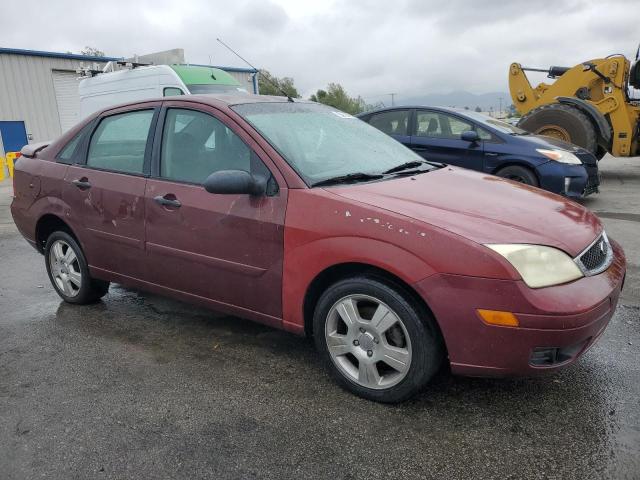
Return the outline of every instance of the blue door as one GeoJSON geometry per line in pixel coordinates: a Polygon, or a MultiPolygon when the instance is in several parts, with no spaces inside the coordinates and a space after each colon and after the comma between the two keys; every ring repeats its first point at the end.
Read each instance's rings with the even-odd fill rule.
{"type": "Polygon", "coordinates": [[[411,148],[416,152],[428,160],[459,166],[465,168],[482,171],[484,162],[483,141],[471,142],[462,140],[460,136],[463,131],[475,130],[474,125],[456,116],[436,111],[416,110],[415,129],[411,138],[411,148]]]}
{"type": "Polygon", "coordinates": [[[28,143],[25,126],[23,121],[0,121],[0,135],[3,147],[5,153],[10,152],[18,152],[28,143]]]}

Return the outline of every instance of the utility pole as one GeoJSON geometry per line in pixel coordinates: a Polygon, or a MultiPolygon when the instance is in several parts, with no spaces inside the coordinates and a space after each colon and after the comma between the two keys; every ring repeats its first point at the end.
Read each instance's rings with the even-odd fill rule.
{"type": "Polygon", "coordinates": [[[389,93],[389,94],[391,97],[391,106],[394,106],[395,105],[395,101],[394,100],[396,94],[397,96],[397,93],[389,93]]]}

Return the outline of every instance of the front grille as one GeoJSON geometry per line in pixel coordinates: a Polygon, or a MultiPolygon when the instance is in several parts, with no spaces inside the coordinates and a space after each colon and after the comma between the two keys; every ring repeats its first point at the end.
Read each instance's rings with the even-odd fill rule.
{"type": "Polygon", "coordinates": [[[610,265],[613,257],[613,253],[608,239],[605,232],[588,247],[578,256],[577,261],[578,265],[586,276],[594,275],[603,271],[610,265]]]}

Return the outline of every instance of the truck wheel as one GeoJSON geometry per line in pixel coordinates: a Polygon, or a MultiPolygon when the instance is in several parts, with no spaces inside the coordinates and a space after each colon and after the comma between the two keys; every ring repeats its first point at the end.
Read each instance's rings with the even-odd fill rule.
{"type": "Polygon", "coordinates": [[[339,281],[327,289],[319,300],[315,310],[313,322],[315,343],[330,373],[339,384],[353,393],[367,399],[385,403],[396,403],[407,399],[422,390],[439,368],[444,358],[443,344],[433,318],[427,311],[399,289],[371,277],[357,277],[339,281]]]}
{"type": "Polygon", "coordinates": [[[76,304],[87,304],[97,301],[108,292],[109,282],[91,278],[86,260],[81,248],[73,237],[64,231],[56,231],[48,237],[44,250],[46,267],[51,282],[59,296],[66,302],[76,304]]]}
{"type": "Polygon", "coordinates": [[[595,155],[598,151],[596,129],[587,115],[572,106],[555,103],[539,107],[524,115],[518,124],[519,127],[532,133],[562,140],[579,146],[589,151],[595,155]]]}

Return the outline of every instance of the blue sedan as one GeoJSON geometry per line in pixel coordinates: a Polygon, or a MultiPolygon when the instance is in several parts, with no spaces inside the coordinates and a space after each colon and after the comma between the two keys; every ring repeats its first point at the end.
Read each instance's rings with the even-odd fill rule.
{"type": "Polygon", "coordinates": [[[534,135],[517,127],[485,115],[465,110],[440,107],[403,106],[377,110],[360,114],[359,118],[391,136],[428,160],[463,167],[496,175],[570,197],[579,198],[598,191],[599,177],[596,157],[586,150],[571,144],[547,137],[534,135]]]}

